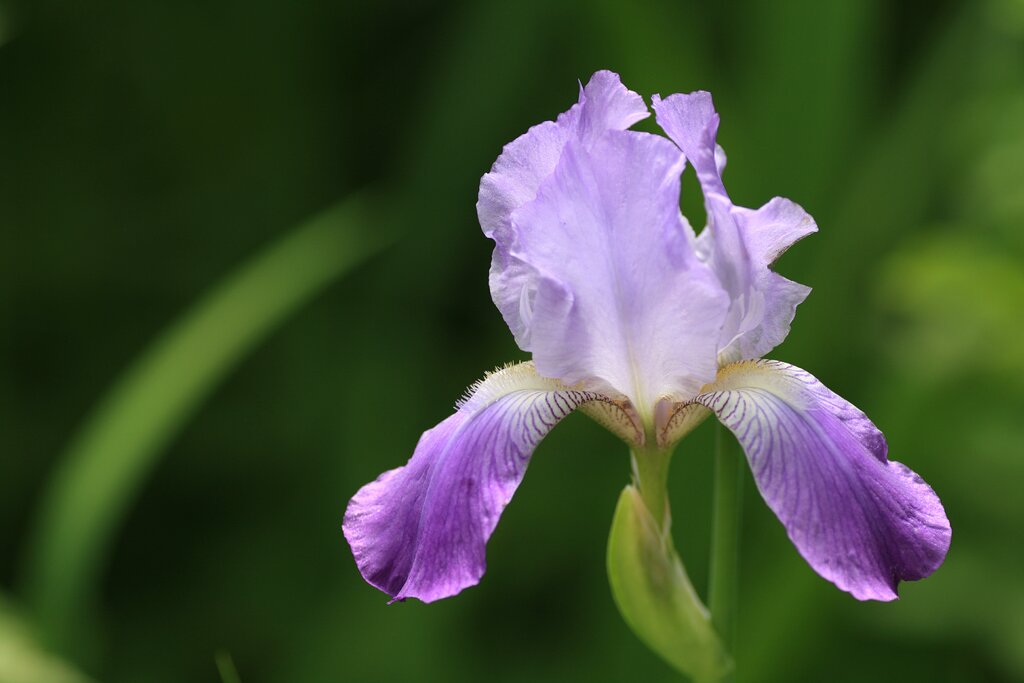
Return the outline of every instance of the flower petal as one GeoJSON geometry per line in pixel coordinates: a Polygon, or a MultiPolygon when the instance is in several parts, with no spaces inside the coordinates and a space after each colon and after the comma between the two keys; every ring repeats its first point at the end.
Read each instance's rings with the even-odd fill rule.
{"type": "Polygon", "coordinates": [[[511,213],[534,198],[541,184],[554,170],[568,140],[578,140],[588,145],[606,130],[624,130],[650,114],[642,98],[622,85],[618,75],[608,71],[599,71],[593,75],[585,88],[581,89],[578,103],[553,121],[541,123],[506,146],[489,173],[482,177],[477,206],[479,220],[485,235],[495,240],[490,277],[492,297],[521,348],[530,350],[530,328],[528,322],[535,271],[530,265],[510,254],[516,239],[511,227],[511,213]]]}
{"type": "Polygon", "coordinates": [[[669,396],[679,400],[692,396],[715,375],[718,334],[728,301],[712,271],[697,259],[678,207],[680,177],[685,161],[675,146],[660,136],[628,131],[607,131],[589,146],[573,140],[567,144],[555,172],[542,184],[536,199],[513,212],[512,221],[517,240],[512,255],[531,265],[537,271],[528,319],[532,330],[530,347],[539,372],[571,384],[582,382],[602,393],[626,395],[642,417],[651,415],[658,400],[669,396]]]}
{"type": "Polygon", "coordinates": [[[695,170],[706,195],[715,192],[726,195],[721,175],[725,165],[725,153],[716,142],[719,120],[710,93],[699,91],[689,94],[674,94],[663,100],[656,94],[651,98],[657,123],[679,147],[695,170]]]}
{"type": "Polygon", "coordinates": [[[858,599],[895,600],[900,580],[918,580],[931,574],[942,564],[950,544],[951,530],[940,500],[922,478],[900,463],[888,460],[885,438],[861,411],[828,389],[807,372],[790,365],[772,361],[743,361],[723,368],[714,384],[693,400],[711,409],[742,443],[762,497],[779,518],[800,553],[819,574],[858,599]]]}
{"type": "Polygon", "coordinates": [[[485,546],[501,514],[519,484],[535,447],[555,424],[583,403],[605,398],[592,393],[568,389],[557,382],[539,377],[528,362],[493,373],[476,386],[454,414],[424,434],[407,465],[387,472],[358,491],[349,503],[342,526],[364,580],[400,601],[412,597],[428,602],[451,596],[478,582],[485,569],[485,546]]]}
{"type": "Polygon", "coordinates": [[[580,101],[579,138],[586,144],[592,143],[607,130],[626,130],[634,124],[648,117],[650,113],[646,104],[641,96],[623,86],[619,75],[604,69],[594,73],[587,85],[581,93],[580,101]]]}
{"type": "Polygon", "coordinates": [[[795,241],[817,230],[814,220],[799,205],[778,197],[756,211],[734,206],[721,180],[726,157],[716,142],[719,120],[709,93],[696,92],[684,95],[673,95],[663,100],[654,95],[653,102],[658,123],[681,149],[696,170],[704,194],[709,228],[699,236],[698,249],[708,260],[732,298],[730,310],[722,330],[719,346],[722,363],[762,356],[780,343],[788,334],[796,306],[806,298],[810,289],[781,277],[770,270],[770,265],[795,241]]]}

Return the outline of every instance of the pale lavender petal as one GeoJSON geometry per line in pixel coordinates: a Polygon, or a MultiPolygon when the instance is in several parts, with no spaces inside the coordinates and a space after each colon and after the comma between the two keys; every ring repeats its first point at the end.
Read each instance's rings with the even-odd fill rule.
{"type": "Polygon", "coordinates": [[[799,205],[785,198],[775,197],[755,212],[745,208],[739,210],[741,221],[745,225],[744,235],[747,246],[751,254],[762,264],[766,266],[774,262],[794,243],[816,231],[816,225],[812,217],[799,205]]]}
{"type": "Polygon", "coordinates": [[[607,131],[589,146],[576,141],[567,144],[557,168],[542,185],[536,199],[513,212],[512,223],[518,239],[512,254],[535,268],[538,275],[530,312],[533,357],[539,372],[571,384],[582,382],[599,391],[627,396],[641,416],[651,416],[658,399],[669,397],[679,400],[692,396],[715,375],[718,334],[728,301],[712,271],[697,259],[678,208],[680,177],[685,161],[675,146],[660,136],[628,131],[607,131]]]}
{"type": "Polygon", "coordinates": [[[529,362],[495,372],[478,385],[454,414],[423,435],[407,465],[384,473],[381,477],[360,489],[347,506],[343,529],[364,580],[398,600],[412,597],[429,602],[453,595],[478,582],[485,570],[485,545],[524,474],[535,446],[559,421],[584,402],[604,399],[593,393],[570,390],[557,382],[539,377],[529,362]]]}
{"type": "Polygon", "coordinates": [[[576,140],[588,145],[606,130],[623,130],[649,115],[648,109],[640,96],[624,87],[616,73],[600,71],[593,75],[585,88],[581,89],[578,102],[555,120],[539,124],[506,146],[489,173],[482,177],[477,206],[478,217],[485,235],[495,240],[490,276],[492,297],[521,348],[529,351],[531,341],[529,320],[538,275],[532,266],[511,254],[517,239],[511,227],[511,212],[534,198],[542,181],[553,172],[568,140],[576,140]]]}
{"type": "Polygon", "coordinates": [[[941,502],[929,486],[904,464],[888,460],[885,438],[862,412],[824,386],[809,373],[790,365],[772,361],[743,361],[723,368],[714,385],[693,401],[711,409],[742,444],[761,495],[783,524],[800,553],[817,573],[860,600],[894,600],[900,580],[921,580],[941,566],[950,545],[951,530],[941,502]]]}
{"type": "Polygon", "coordinates": [[[697,173],[705,194],[716,192],[726,195],[721,176],[725,163],[725,155],[716,142],[717,133],[720,119],[714,107],[710,93],[699,91],[689,94],[674,94],[663,100],[656,94],[651,98],[658,124],[681,149],[697,173]]]}
{"type": "Polygon", "coordinates": [[[771,264],[796,241],[817,230],[814,221],[800,206],[784,198],[774,198],[756,211],[735,206],[732,211],[746,246],[750,269],[750,284],[748,297],[760,308],[760,319],[757,323],[741,328],[729,343],[724,346],[721,355],[727,361],[760,357],[781,343],[787,336],[798,305],[804,301],[810,292],[810,288],[781,276],[770,269],[771,264]]]}
{"type": "Polygon", "coordinates": [[[810,289],[781,277],[770,270],[771,265],[793,242],[817,230],[813,220],[800,206],[778,197],[756,211],[734,206],[721,180],[726,157],[716,142],[719,120],[710,95],[704,91],[690,94],[671,96],[662,101],[657,95],[653,101],[658,123],[682,150],[697,172],[704,195],[709,227],[699,237],[698,250],[713,268],[731,297],[730,309],[722,329],[719,346],[722,363],[760,357],[779,344],[787,335],[798,304],[806,298],[810,289]]]}
{"type": "Polygon", "coordinates": [[[597,140],[606,130],[625,130],[651,115],[642,97],[622,85],[619,75],[609,71],[595,72],[582,92],[580,100],[579,139],[586,144],[590,144],[597,140]]]}
{"type": "Polygon", "coordinates": [[[513,210],[534,199],[541,182],[554,170],[566,141],[575,134],[580,105],[576,105],[556,122],[546,122],[532,128],[525,134],[506,146],[490,172],[482,178],[477,206],[478,216],[485,235],[496,241],[490,272],[490,287],[494,301],[520,346],[527,349],[529,343],[528,306],[529,293],[536,276],[531,266],[508,254],[514,239],[511,229],[510,217],[513,210]]]}

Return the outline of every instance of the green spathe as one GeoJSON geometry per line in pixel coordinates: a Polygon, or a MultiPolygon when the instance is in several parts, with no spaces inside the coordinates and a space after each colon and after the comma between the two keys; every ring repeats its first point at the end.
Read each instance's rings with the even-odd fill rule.
{"type": "Polygon", "coordinates": [[[667,521],[663,530],[657,525],[636,486],[630,485],[623,490],[617,503],[609,539],[607,558],[609,579],[614,599],[624,619],[641,640],[676,669],[702,683],[721,680],[731,670],[732,664],[711,624],[709,613],[698,597],[672,544],[667,521]]]}

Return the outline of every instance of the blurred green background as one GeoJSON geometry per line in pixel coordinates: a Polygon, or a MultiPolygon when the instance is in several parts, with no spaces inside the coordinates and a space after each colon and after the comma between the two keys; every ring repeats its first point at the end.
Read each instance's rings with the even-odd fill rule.
{"type": "MultiPolygon", "coordinates": [[[[778,269],[815,289],[775,357],[806,368],[867,412],[887,435],[892,455],[923,474],[944,500],[955,533],[947,563],[928,581],[904,585],[897,604],[860,604],[813,574],[753,489],[746,487],[738,655],[740,681],[1024,681],[1024,1],[907,2],[471,2],[66,2],[1,0],[0,5],[0,587],[0,683],[233,680],[228,655],[244,683],[312,681],[671,681],[674,674],[634,638],[617,614],[607,587],[603,554],[613,507],[629,472],[624,447],[582,416],[572,416],[545,441],[489,546],[489,570],[480,586],[436,605],[395,604],[361,581],[340,531],[343,507],[360,485],[406,460],[420,433],[446,416],[465,387],[495,365],[522,357],[490,301],[486,282],[491,245],[479,232],[474,209],[478,182],[507,141],[567,108],[594,69],[611,68],[642,95],[708,89],[716,95],[733,198],[750,207],[783,194],[814,214],[822,231],[787,254],[778,269]]],[[[697,587],[707,582],[712,429],[706,424],[677,453],[671,481],[676,541],[697,587]]],[[[683,205],[696,225],[702,221],[696,181],[685,177],[683,205]]]]}

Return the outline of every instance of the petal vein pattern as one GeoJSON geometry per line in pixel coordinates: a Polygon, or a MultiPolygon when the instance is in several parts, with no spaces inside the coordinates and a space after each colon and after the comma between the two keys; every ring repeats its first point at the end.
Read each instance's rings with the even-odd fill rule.
{"type": "Polygon", "coordinates": [[[951,538],[950,526],[938,497],[918,475],[899,462],[888,460],[885,439],[865,415],[800,368],[773,361],[743,361],[723,368],[716,382],[693,400],[711,410],[742,444],[761,495],[783,524],[792,542],[816,572],[858,599],[896,600],[899,581],[922,579],[935,571],[945,558],[951,538]]]}
{"type": "Polygon", "coordinates": [[[524,474],[535,447],[558,422],[584,402],[607,399],[595,393],[569,389],[555,381],[539,377],[529,362],[498,371],[476,386],[454,414],[423,435],[407,465],[390,471],[362,488],[350,501],[342,528],[365,580],[400,601],[413,596],[427,603],[449,596],[477,583],[485,570],[485,545],[524,474]]]}

